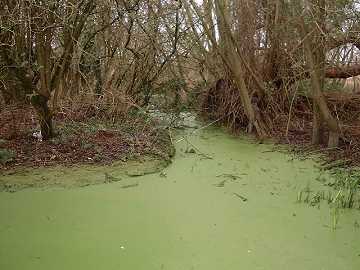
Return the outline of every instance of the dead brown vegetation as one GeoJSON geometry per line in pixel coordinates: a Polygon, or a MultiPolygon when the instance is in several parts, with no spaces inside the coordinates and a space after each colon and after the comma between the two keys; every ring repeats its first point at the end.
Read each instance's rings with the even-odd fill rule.
{"type": "Polygon", "coordinates": [[[2,140],[1,147],[15,154],[8,162],[0,163],[0,170],[9,170],[17,167],[48,166],[61,165],[72,166],[78,164],[109,164],[114,161],[125,160],[145,155],[149,155],[168,160],[171,154],[171,143],[166,132],[158,129],[154,121],[145,117],[135,116],[131,117],[125,114],[116,115],[109,111],[91,104],[86,105],[83,103],[75,109],[73,104],[54,115],[54,119],[57,127],[57,134],[52,140],[40,140],[38,136],[34,136],[38,130],[34,118],[36,113],[31,106],[6,108],[0,112],[0,136],[2,140]]]}
{"type": "MultiPolygon", "coordinates": [[[[340,127],[341,139],[337,147],[328,147],[326,140],[321,140],[317,146],[309,146],[312,136],[313,98],[302,95],[295,96],[291,101],[291,105],[284,104],[284,101],[279,98],[275,99],[276,95],[270,95],[271,100],[264,102],[255,97],[253,98],[259,113],[263,119],[268,131],[269,136],[280,143],[290,144],[297,147],[300,146],[304,149],[313,150],[317,149],[327,154],[328,161],[332,161],[340,159],[348,160],[347,165],[357,166],[360,165],[360,94],[352,94],[341,92],[331,92],[324,95],[330,110],[342,124],[340,127]]],[[[241,97],[238,90],[230,81],[221,79],[212,87],[207,90],[201,97],[201,109],[204,117],[217,120],[234,131],[238,131],[245,130],[248,124],[248,121],[244,113],[241,101],[241,97]]],[[[329,133],[328,129],[323,132],[329,133]]]]}

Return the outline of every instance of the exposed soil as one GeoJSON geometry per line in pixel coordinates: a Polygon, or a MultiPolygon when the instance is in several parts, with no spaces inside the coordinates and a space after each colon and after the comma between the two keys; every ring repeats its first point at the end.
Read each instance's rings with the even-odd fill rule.
{"type": "Polygon", "coordinates": [[[0,170],[7,170],[25,166],[30,167],[61,165],[68,166],[81,163],[90,164],[108,164],[115,160],[124,160],[150,154],[168,159],[172,151],[171,141],[166,131],[158,129],[155,122],[141,115],[136,115],[118,118],[114,121],[105,115],[100,116],[95,112],[96,108],[92,106],[76,111],[63,111],[54,116],[57,136],[48,141],[42,141],[33,134],[37,131],[36,117],[33,110],[28,107],[11,106],[0,110],[0,147],[14,154],[13,158],[7,162],[0,164],[0,170]]]}

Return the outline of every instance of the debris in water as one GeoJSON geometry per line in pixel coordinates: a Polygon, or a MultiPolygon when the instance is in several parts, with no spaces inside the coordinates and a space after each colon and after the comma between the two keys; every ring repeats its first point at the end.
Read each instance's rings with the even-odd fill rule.
{"type": "Polygon", "coordinates": [[[105,172],[104,174],[105,178],[104,183],[108,183],[121,181],[122,179],[123,178],[117,177],[115,177],[111,175],[110,174],[105,172]]]}
{"type": "Polygon", "coordinates": [[[127,188],[131,188],[139,186],[139,183],[134,183],[136,184],[133,184],[121,186],[121,188],[126,189],[127,188]]]}
{"type": "Polygon", "coordinates": [[[90,183],[83,183],[85,184],[81,184],[80,187],[85,187],[90,186],[90,183]]]}
{"type": "Polygon", "coordinates": [[[212,157],[206,154],[201,151],[194,145],[185,137],[183,137],[184,141],[185,139],[187,143],[187,150],[186,148],[185,153],[189,153],[193,154],[198,153],[199,156],[201,156],[206,159],[213,159],[212,157]],[[189,147],[189,145],[191,146],[193,147],[189,147]]]}
{"type": "Polygon", "coordinates": [[[354,226],[357,230],[358,229],[360,228],[360,224],[356,221],[354,222],[354,226]]]}
{"type": "MultiPolygon", "coordinates": [[[[233,174],[223,174],[215,176],[218,177],[222,177],[229,178],[234,181],[235,181],[242,178],[241,176],[233,174]]],[[[242,174],[245,175],[247,174],[242,174]]]]}
{"type": "Polygon", "coordinates": [[[186,148],[185,153],[195,154],[196,152],[197,151],[193,148],[189,148],[191,149],[187,149],[186,148]]]}
{"type": "Polygon", "coordinates": [[[244,202],[248,201],[249,200],[245,197],[237,193],[233,193],[235,196],[239,198],[244,202]]]}
{"type": "Polygon", "coordinates": [[[228,181],[226,180],[224,180],[222,181],[217,184],[214,185],[217,187],[224,187],[226,182],[228,181]]]}

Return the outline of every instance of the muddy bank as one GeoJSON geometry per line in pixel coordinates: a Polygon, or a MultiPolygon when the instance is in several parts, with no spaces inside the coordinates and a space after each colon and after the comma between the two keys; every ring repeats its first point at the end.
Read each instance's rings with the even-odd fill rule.
{"type": "MultiPolygon", "coordinates": [[[[158,129],[155,144],[136,152],[123,151],[116,148],[118,144],[110,145],[111,149],[107,152],[100,154],[108,156],[105,159],[101,157],[95,160],[86,156],[81,152],[76,152],[72,154],[76,157],[70,160],[66,160],[58,163],[53,161],[45,164],[34,167],[30,166],[10,166],[0,172],[0,191],[10,192],[14,192],[28,188],[39,188],[43,190],[51,188],[72,188],[121,181],[125,176],[130,177],[136,177],[159,172],[171,163],[172,158],[175,153],[175,148],[172,144],[170,134],[167,130],[162,129],[158,129]],[[115,155],[120,151],[119,155],[115,155]],[[109,157],[109,151],[111,156],[109,157]]],[[[48,153],[43,154],[48,155],[48,153]]]]}
{"type": "Polygon", "coordinates": [[[0,175],[0,191],[10,192],[13,193],[28,188],[33,188],[43,190],[58,188],[78,188],[85,187],[90,185],[105,184],[116,182],[125,182],[124,179],[129,177],[134,178],[154,173],[158,173],[171,163],[171,159],[162,159],[152,156],[144,156],[140,158],[126,161],[119,161],[115,162],[110,165],[81,165],[70,167],[59,166],[17,170],[0,175]]]}
{"type": "Polygon", "coordinates": [[[59,113],[55,116],[56,136],[48,141],[42,141],[40,133],[34,125],[33,112],[28,108],[15,108],[0,112],[0,172],[21,170],[31,167],[71,166],[83,164],[108,165],[119,160],[123,161],[137,159],[142,156],[154,156],[160,159],[169,159],[173,153],[173,148],[168,131],[160,126],[160,122],[151,117],[146,113],[137,111],[114,118],[104,113],[94,112],[95,108],[91,106],[74,112],[59,113]]]}
{"type": "MultiPolygon", "coordinates": [[[[38,188],[42,189],[55,188],[69,188],[121,181],[124,175],[134,177],[158,172],[167,166],[175,154],[175,150],[169,130],[161,126],[160,122],[144,114],[137,114],[114,123],[107,119],[91,118],[80,122],[82,118],[74,120],[74,116],[61,120],[57,128],[58,136],[48,141],[41,141],[34,137],[30,130],[7,139],[0,139],[0,191],[15,192],[27,188],[38,188]]],[[[0,129],[0,138],[10,134],[8,125],[3,125],[0,129]]],[[[27,111],[19,111],[15,116],[19,117],[27,111]]],[[[2,119],[6,122],[10,119],[2,119]]]]}

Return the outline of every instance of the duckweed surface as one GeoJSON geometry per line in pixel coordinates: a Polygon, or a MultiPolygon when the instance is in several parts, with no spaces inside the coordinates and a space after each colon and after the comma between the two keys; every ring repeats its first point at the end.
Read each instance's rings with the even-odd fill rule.
{"type": "MultiPolygon", "coordinates": [[[[175,138],[177,153],[172,163],[160,172],[154,170],[152,174],[134,173],[124,173],[124,168],[94,168],[62,169],[57,172],[37,171],[39,177],[50,174],[58,183],[86,183],[73,185],[37,186],[13,193],[0,192],[0,269],[9,270],[105,269],[110,270],[175,270],[266,269],[319,270],[360,269],[360,211],[356,209],[338,211],[335,230],[332,211],[324,201],[313,206],[297,202],[298,193],[305,188],[310,192],[327,191],[324,181],[315,180],[331,177],[318,170],[315,161],[295,159],[288,154],[274,151],[272,145],[256,144],[245,138],[232,137],[217,129],[208,129],[188,136],[175,138]],[[95,185],[88,185],[90,179],[98,179],[95,185]]],[[[30,177],[26,174],[9,176],[13,178],[30,177]]]]}

